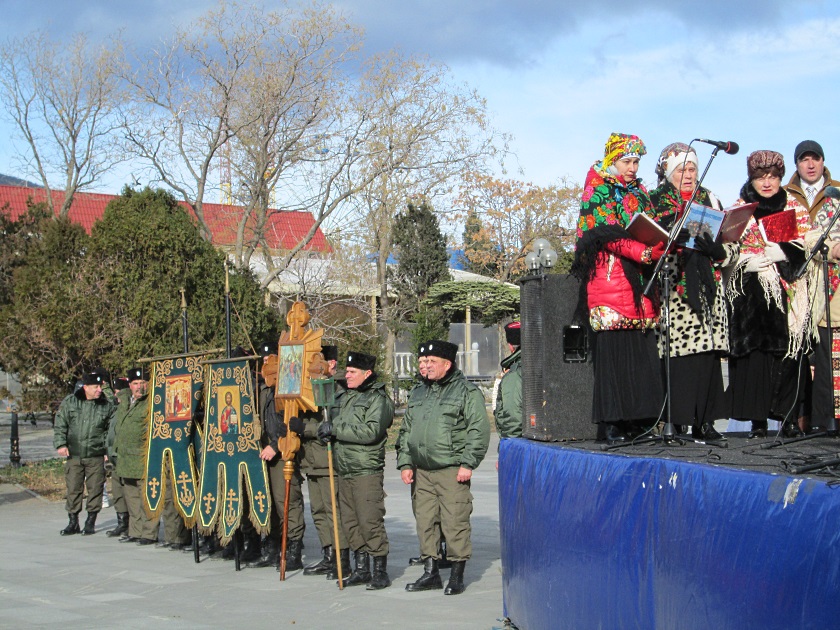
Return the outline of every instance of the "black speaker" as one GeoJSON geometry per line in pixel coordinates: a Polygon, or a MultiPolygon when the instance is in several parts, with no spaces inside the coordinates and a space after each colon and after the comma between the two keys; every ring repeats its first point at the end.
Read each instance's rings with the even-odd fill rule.
{"type": "Polygon", "coordinates": [[[571,275],[552,274],[526,277],[521,280],[521,317],[523,404],[523,437],[542,441],[595,440],[597,427],[591,420],[593,389],[593,371],[589,328],[573,326],[572,320],[579,294],[579,282],[571,275]]]}

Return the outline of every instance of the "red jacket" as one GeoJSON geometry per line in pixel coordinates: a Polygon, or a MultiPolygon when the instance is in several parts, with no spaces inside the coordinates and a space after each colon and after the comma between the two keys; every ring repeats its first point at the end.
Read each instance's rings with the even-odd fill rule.
{"type": "Polygon", "coordinates": [[[620,260],[624,258],[634,262],[636,267],[641,264],[642,255],[646,247],[643,243],[630,239],[609,242],[598,256],[594,278],[589,281],[587,288],[589,309],[601,306],[606,306],[627,318],[654,319],[658,317],[658,310],[649,298],[643,297],[642,311],[637,306],[632,286],[625,276],[624,267],[620,260]]]}

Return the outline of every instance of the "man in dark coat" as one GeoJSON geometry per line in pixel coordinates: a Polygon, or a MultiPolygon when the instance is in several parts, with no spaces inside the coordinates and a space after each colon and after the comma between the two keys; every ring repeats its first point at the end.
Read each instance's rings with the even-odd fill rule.
{"type": "Polygon", "coordinates": [[[426,343],[428,392],[420,401],[408,407],[399,434],[400,450],[397,461],[403,483],[415,483],[415,517],[422,558],[424,562],[424,575],[405,587],[408,592],[442,588],[438,565],[441,532],[446,539],[448,557],[452,564],[450,578],[445,590],[446,596],[464,592],[463,574],[466,562],[472,554],[470,518],[473,498],[470,489],[471,472],[480,464],[487,452],[490,430],[483,396],[478,388],[467,380],[456,366],[457,346],[448,342],[436,340],[426,343]]]}
{"type": "Polygon", "coordinates": [[[82,387],[62,401],[55,418],[54,431],[54,445],[58,455],[65,458],[66,507],[69,517],[68,525],[60,531],[60,535],[72,535],[80,532],[84,535],[94,534],[96,518],[102,507],[102,499],[105,476],[104,462],[109,424],[115,412],[115,406],[102,393],[104,378],[96,370],[82,375],[82,387]],[[87,490],[87,517],[83,531],[79,527],[78,515],[82,508],[83,492],[87,490]]]}

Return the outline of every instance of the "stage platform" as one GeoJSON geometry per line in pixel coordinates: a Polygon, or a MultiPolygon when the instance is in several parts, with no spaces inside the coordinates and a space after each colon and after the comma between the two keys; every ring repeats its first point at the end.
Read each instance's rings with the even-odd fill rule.
{"type": "Polygon", "coordinates": [[[773,440],[747,440],[745,436],[729,434],[726,448],[700,444],[668,445],[657,443],[605,452],[597,442],[544,443],[521,439],[502,440],[499,459],[499,492],[503,589],[506,614],[519,630],[566,629],[746,629],[840,628],[840,473],[835,469],[796,474],[792,471],[808,464],[840,457],[840,439],[820,438],[769,449],[761,448],[773,440]]]}

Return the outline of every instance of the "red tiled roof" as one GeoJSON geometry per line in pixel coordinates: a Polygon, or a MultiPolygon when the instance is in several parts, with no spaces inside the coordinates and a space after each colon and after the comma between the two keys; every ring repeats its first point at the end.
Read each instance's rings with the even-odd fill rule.
{"type": "MultiPolygon", "coordinates": [[[[290,250],[307,234],[314,224],[313,215],[304,212],[272,210],[268,218],[264,236],[267,246],[273,250],[290,250]]],[[[235,240],[240,207],[209,203],[204,203],[203,207],[206,221],[213,237],[213,243],[218,247],[235,245],[235,240]]],[[[68,217],[80,225],[89,233],[94,223],[101,218],[108,203],[118,195],[80,192],[75,195],[68,217]]],[[[36,203],[44,201],[46,197],[45,189],[0,185],[0,210],[8,204],[8,213],[14,221],[25,211],[27,200],[31,198],[36,203]]],[[[322,231],[318,228],[305,250],[327,252],[331,249],[322,231]]],[[[64,199],[64,191],[51,191],[55,210],[59,211],[64,199]]],[[[246,227],[246,240],[253,232],[253,220],[249,220],[249,231],[246,227]]],[[[194,216],[193,211],[183,202],[179,203],[194,216]]]]}

